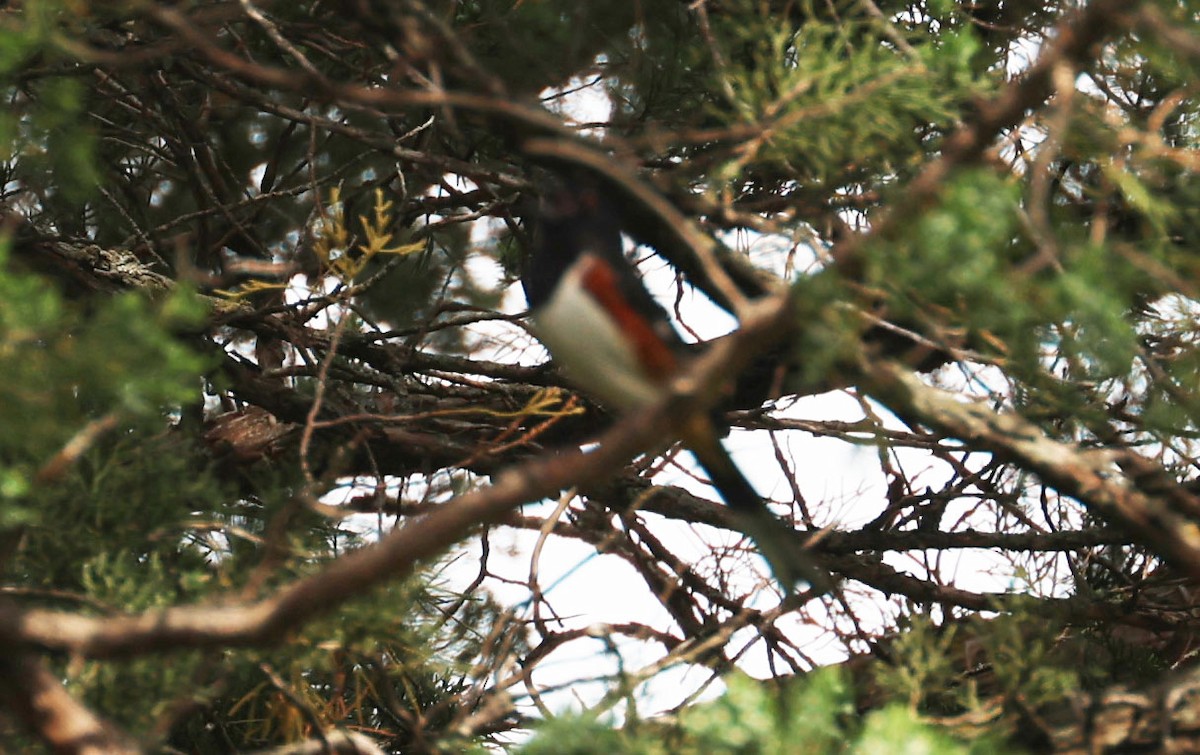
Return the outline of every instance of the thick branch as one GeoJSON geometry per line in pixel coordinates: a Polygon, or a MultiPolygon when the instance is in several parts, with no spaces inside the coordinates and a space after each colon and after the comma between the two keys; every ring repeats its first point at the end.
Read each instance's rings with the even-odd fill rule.
{"type": "Polygon", "coordinates": [[[97,618],[43,610],[21,611],[12,602],[0,603],[0,644],[16,643],[66,651],[89,657],[131,656],[153,651],[193,647],[222,647],[270,643],[386,580],[408,576],[417,564],[434,557],[479,525],[497,521],[516,505],[550,496],[567,487],[592,485],[610,476],[632,456],[656,445],[689,416],[714,401],[724,376],[737,369],[781,332],[791,310],[783,296],[754,305],[738,334],[713,348],[677,383],[675,396],[658,407],[631,415],[603,436],[597,450],[535,459],[498,476],[493,486],[464,495],[379,540],[332,562],[315,575],[295,582],[260,602],[242,605],[178,607],[131,616],[97,618]]]}
{"type": "Polygon", "coordinates": [[[876,221],[871,233],[864,236],[853,236],[834,246],[830,253],[848,272],[855,269],[859,250],[868,239],[888,237],[897,225],[911,222],[914,214],[923,211],[941,192],[951,174],[958,168],[977,162],[999,133],[1020,123],[1028,111],[1043,104],[1054,91],[1054,72],[1064,64],[1074,68],[1084,68],[1092,64],[1096,47],[1113,34],[1132,25],[1137,4],[1128,0],[1098,0],[1066,18],[1056,26],[1035,64],[1018,80],[1005,88],[995,97],[979,104],[974,118],[946,138],[939,158],[928,163],[918,176],[906,185],[884,217],[876,221]]]}
{"type": "Polygon", "coordinates": [[[64,689],[58,676],[46,668],[43,661],[30,654],[17,652],[0,656],[0,701],[39,739],[56,753],[73,753],[93,755],[113,755],[139,752],[114,726],[96,716],[93,712],[76,700],[64,689]]]}
{"type": "Polygon", "coordinates": [[[1050,736],[1056,753],[1136,752],[1200,752],[1200,669],[1193,670],[1144,691],[1132,691],[1119,687],[1095,694],[1082,694],[1046,717],[1050,736]]]}
{"type": "Polygon", "coordinates": [[[1118,464],[1129,466],[1127,456],[1108,451],[1086,450],[1049,438],[1041,429],[1016,414],[994,412],[982,403],[967,403],[955,395],[924,384],[917,375],[886,363],[868,367],[868,385],[871,393],[908,422],[926,425],[1039,475],[1046,484],[1074,498],[1105,519],[1126,526],[1135,539],[1165,559],[1181,573],[1200,580],[1200,503],[1180,488],[1171,496],[1149,496],[1139,490],[1138,479],[1126,475],[1118,464]]]}

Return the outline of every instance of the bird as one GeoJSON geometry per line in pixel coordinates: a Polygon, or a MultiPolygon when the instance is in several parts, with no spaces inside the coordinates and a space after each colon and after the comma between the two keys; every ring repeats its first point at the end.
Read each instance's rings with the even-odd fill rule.
{"type": "MultiPolygon", "coordinates": [[[[606,408],[628,413],[652,405],[666,397],[675,378],[695,355],[675,329],[667,312],[646,288],[623,249],[620,213],[606,196],[602,185],[580,174],[553,175],[545,180],[537,209],[533,212],[530,247],[521,279],[530,311],[531,329],[572,384],[606,408]]],[[[737,528],[754,540],[780,586],[789,593],[803,581],[822,594],[833,586],[830,577],[798,543],[793,530],[776,517],[730,457],[711,414],[699,412],[680,429],[681,438],[730,510],[737,528]]]]}

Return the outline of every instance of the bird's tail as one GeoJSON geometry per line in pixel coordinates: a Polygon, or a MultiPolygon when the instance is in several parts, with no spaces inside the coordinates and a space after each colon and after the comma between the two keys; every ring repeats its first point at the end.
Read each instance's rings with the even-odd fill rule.
{"type": "Polygon", "coordinates": [[[724,500],[731,512],[739,529],[754,540],[777,580],[785,590],[790,592],[799,582],[807,582],[811,588],[823,594],[833,588],[833,581],[829,573],[817,564],[811,555],[800,546],[795,532],[774,515],[731,458],[714,431],[711,420],[701,416],[685,434],[685,442],[724,500]]]}

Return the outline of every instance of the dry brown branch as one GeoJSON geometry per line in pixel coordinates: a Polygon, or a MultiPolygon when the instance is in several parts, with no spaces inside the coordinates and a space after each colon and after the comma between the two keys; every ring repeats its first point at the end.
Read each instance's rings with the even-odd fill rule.
{"type": "Polygon", "coordinates": [[[379,543],[361,548],[326,565],[319,573],[291,584],[271,597],[252,604],[171,608],[134,616],[97,618],[39,610],[22,611],[10,602],[0,608],[0,642],[67,651],[86,657],[120,657],[181,648],[257,645],[274,642],[301,625],[386,580],[404,578],[417,564],[434,557],[477,527],[497,520],[517,505],[556,494],[558,490],[575,485],[585,486],[603,481],[635,453],[652,447],[691,412],[712,401],[725,375],[779,334],[789,312],[786,296],[754,304],[737,337],[728,339],[705,355],[678,383],[677,395],[654,410],[630,416],[600,438],[600,448],[590,453],[570,452],[555,457],[535,459],[499,475],[493,485],[461,497],[385,536],[379,543]]]}
{"type": "Polygon", "coordinates": [[[45,662],[32,654],[19,651],[11,651],[0,655],[0,700],[31,733],[55,753],[78,755],[118,755],[141,752],[126,737],[111,724],[101,719],[67,692],[58,676],[45,666],[45,662]]]}
{"type": "Polygon", "coordinates": [[[861,246],[869,240],[889,237],[895,225],[910,222],[934,202],[955,170],[978,161],[1001,132],[1019,123],[1030,110],[1040,107],[1054,93],[1055,73],[1062,66],[1085,70],[1095,63],[1095,49],[1115,34],[1128,28],[1134,21],[1138,4],[1119,0],[1099,0],[1070,15],[1057,24],[1033,66],[1018,79],[1005,87],[995,96],[978,104],[974,117],[944,140],[939,157],[927,164],[917,176],[905,186],[882,218],[875,221],[869,234],[854,237],[835,245],[829,254],[852,272],[861,246]]]}
{"type": "Polygon", "coordinates": [[[1124,459],[1128,465],[1128,455],[1109,451],[1087,450],[1049,438],[1041,429],[1014,413],[998,412],[981,403],[963,401],[959,396],[928,386],[916,375],[885,363],[865,368],[872,394],[913,425],[925,425],[962,440],[973,448],[990,451],[1006,461],[1038,474],[1047,484],[1072,497],[1110,521],[1127,527],[1137,540],[1163,557],[1181,573],[1200,578],[1200,501],[1180,489],[1174,498],[1148,496],[1138,489],[1137,480],[1126,475],[1119,466],[1124,459]]]}

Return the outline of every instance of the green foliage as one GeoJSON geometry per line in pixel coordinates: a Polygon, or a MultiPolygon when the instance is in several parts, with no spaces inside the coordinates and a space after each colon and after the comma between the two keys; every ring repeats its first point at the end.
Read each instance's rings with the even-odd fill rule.
{"type": "Polygon", "coordinates": [[[0,89],[9,105],[0,118],[0,160],[11,161],[6,179],[20,182],[39,192],[54,187],[41,195],[42,202],[57,208],[77,207],[92,194],[101,177],[95,164],[97,136],[88,116],[89,94],[83,82],[68,68],[60,68],[60,27],[74,23],[78,16],[58,2],[38,2],[24,3],[20,15],[6,14],[8,23],[0,26],[0,89]],[[37,60],[38,73],[32,76],[24,67],[37,60]]]}
{"type": "Polygon", "coordinates": [[[848,751],[860,755],[950,755],[960,753],[1015,753],[1014,748],[985,740],[980,740],[968,745],[959,743],[932,727],[922,724],[909,709],[901,706],[890,706],[880,711],[868,716],[859,739],[848,751]]]}
{"type": "MultiPolygon", "coordinates": [[[[495,623],[504,619],[495,604],[469,600],[470,610],[455,614],[452,619],[463,631],[458,642],[446,643],[445,609],[457,603],[457,597],[442,592],[425,576],[400,584],[392,584],[375,591],[369,599],[352,601],[335,617],[315,622],[287,646],[273,650],[238,653],[237,682],[209,703],[227,736],[241,747],[254,747],[312,737],[311,721],[264,678],[257,665],[265,660],[288,685],[289,693],[326,725],[366,727],[398,743],[439,741],[452,748],[457,738],[447,727],[461,711],[463,692],[472,684],[468,675],[472,662],[480,656],[482,639],[497,631],[495,623]]],[[[193,747],[198,742],[212,741],[212,735],[193,723],[173,735],[175,745],[193,747]]]]}
{"type": "Polygon", "coordinates": [[[779,24],[776,15],[745,10],[725,15],[714,30],[730,64],[715,73],[726,99],[711,115],[737,125],[761,130],[761,137],[749,140],[753,153],[740,155],[722,171],[724,179],[736,178],[751,155],[757,168],[779,165],[803,183],[837,184],[851,179],[865,168],[900,174],[925,155],[924,142],[932,130],[951,124],[963,99],[981,90],[969,63],[978,48],[968,29],[940,38],[916,35],[872,21],[809,21],[798,28],[779,24]],[[905,49],[899,48],[895,36],[904,38],[905,49]]]}
{"type": "Polygon", "coordinates": [[[217,479],[200,452],[178,437],[151,435],[144,432],[129,432],[103,443],[80,460],[78,467],[56,484],[38,486],[26,514],[21,543],[11,567],[28,584],[65,590],[81,590],[100,603],[114,609],[133,610],[163,605],[205,594],[212,586],[213,566],[206,563],[203,551],[185,546],[189,523],[196,511],[207,511],[215,518],[232,495],[227,486],[217,479]]]}
{"type": "Polygon", "coordinates": [[[796,322],[805,324],[801,333],[790,345],[798,364],[802,365],[797,385],[791,388],[800,392],[813,385],[821,385],[821,380],[833,369],[841,369],[840,365],[852,363],[858,348],[859,325],[853,312],[843,304],[851,297],[837,274],[821,274],[799,277],[792,285],[796,322]]]}
{"type": "Polygon", "coordinates": [[[1002,614],[987,623],[987,630],[979,635],[986,657],[992,665],[1000,690],[1011,700],[1021,700],[1023,704],[1038,706],[1062,700],[1071,692],[1079,688],[1079,671],[1087,656],[1076,645],[1064,643],[1058,627],[1044,618],[1019,614],[1002,614]]]}
{"type": "Polygon", "coordinates": [[[97,662],[66,664],[63,674],[68,689],[94,710],[102,711],[106,718],[122,726],[141,731],[150,731],[157,721],[170,720],[173,709],[183,710],[185,705],[197,703],[213,693],[206,681],[211,681],[212,657],[199,652],[188,651],[172,655],[170,662],[152,658],[145,658],[118,665],[97,662]]]}
{"type": "Polygon", "coordinates": [[[786,755],[793,753],[916,753],[943,754],[992,751],[986,742],[969,749],[926,725],[904,707],[893,706],[860,718],[855,711],[852,690],[837,668],[827,668],[779,686],[735,674],[726,678],[727,690],[718,700],[683,708],[673,726],[652,721],[616,728],[587,716],[564,716],[552,719],[538,728],[538,735],[519,751],[522,755],[615,753],[633,755],[786,755]]]}
{"type": "Polygon", "coordinates": [[[0,295],[7,304],[0,316],[0,372],[6,375],[6,389],[0,393],[0,416],[9,430],[0,439],[0,461],[10,485],[26,491],[36,470],[87,424],[109,414],[124,424],[156,420],[176,405],[193,400],[209,359],[196,354],[173,331],[195,324],[201,309],[185,290],[178,290],[157,303],[131,292],[97,302],[85,310],[67,303],[44,279],[5,266],[7,253],[0,250],[0,295]]]}
{"type": "Polygon", "coordinates": [[[1071,635],[1043,617],[1017,612],[988,619],[975,618],[938,625],[921,615],[908,622],[889,650],[890,663],[876,666],[874,679],[887,698],[902,701],[908,708],[930,714],[949,715],[978,710],[999,695],[1004,702],[1035,707],[1059,701],[1080,688],[1080,676],[1098,666],[1087,642],[1071,635]]]}
{"type": "Polygon", "coordinates": [[[689,709],[681,716],[681,725],[694,752],[751,753],[774,755],[792,752],[796,742],[802,742],[814,752],[836,752],[850,733],[844,726],[853,719],[852,691],[840,673],[833,669],[825,669],[813,674],[802,682],[790,683],[780,690],[740,675],[729,676],[726,693],[716,701],[689,709]]]}
{"type": "Polygon", "coordinates": [[[885,698],[904,702],[910,709],[922,709],[936,714],[966,709],[973,700],[961,698],[960,676],[965,661],[955,656],[954,648],[962,643],[963,628],[955,624],[940,628],[926,617],[916,616],[904,624],[889,652],[895,662],[877,665],[873,681],[884,691],[885,698]],[[948,690],[952,699],[946,700],[948,690]]]}
{"type": "MultiPolygon", "coordinates": [[[[449,725],[460,713],[473,666],[487,652],[485,641],[503,630],[515,652],[528,651],[520,633],[505,625],[506,613],[483,597],[466,600],[444,590],[427,574],[386,584],[362,598],[345,604],[337,613],[309,623],[285,641],[271,648],[173,654],[169,663],[150,657],[115,665],[106,661],[69,664],[64,672],[70,689],[98,712],[132,731],[152,732],[188,752],[222,752],[268,746],[313,737],[315,720],[325,727],[362,726],[400,741],[455,741],[449,725]]],[[[73,609],[137,611],[198,602],[215,594],[227,595],[254,576],[264,557],[262,547],[237,547],[238,537],[223,548],[211,538],[234,524],[249,535],[267,536],[268,521],[279,521],[286,503],[260,508],[232,503],[235,494],[206,466],[203,455],[185,453],[178,438],[129,436],[88,455],[79,471],[45,496],[47,521],[23,528],[22,545],[12,561],[9,582],[56,590],[49,599],[73,609]]],[[[328,523],[311,526],[292,513],[288,559],[271,574],[271,585],[310,571],[333,554],[328,523]]],[[[361,539],[340,533],[338,550],[362,544],[361,539]]],[[[272,489],[278,481],[267,475],[259,482],[272,489]]]]}
{"type": "Polygon", "coordinates": [[[1129,320],[1129,308],[1143,282],[1143,276],[1118,249],[1089,243],[1065,227],[1058,247],[1051,240],[1034,249],[1020,239],[1019,218],[1024,212],[1016,184],[987,170],[961,172],[945,187],[938,205],[910,227],[900,229],[901,238],[870,253],[870,277],[878,287],[893,294],[892,309],[898,318],[956,323],[969,333],[987,335],[972,342],[986,352],[1002,341],[1013,376],[1029,380],[1029,387],[1062,388],[1061,382],[1051,386],[1042,381],[1044,353],[1051,347],[1071,366],[1070,379],[1077,386],[1129,374],[1138,348],[1137,336],[1129,320]]]}
{"type": "MultiPolygon", "coordinates": [[[[976,123],[977,103],[1006,82],[1014,62],[1073,4],[856,2],[582,3],[575,0],[254,4],[266,23],[222,3],[158,5],[31,0],[0,11],[0,186],[31,237],[117,249],[175,280],[171,295],[95,294],[76,302],[24,268],[38,244],[0,265],[0,554],[8,600],[94,614],[258,598],[370,540],[314,502],[332,488],[370,487],[390,499],[396,475],[412,474],[456,492],[545,445],[578,441],[576,418],[535,428],[507,416],[556,376],[493,361],[521,361],[490,330],[506,282],[488,280],[479,222],[511,225],[539,188],[520,145],[536,129],[526,109],[569,102],[545,89],[598,83],[615,108],[596,141],[716,233],[750,229],[826,249],[879,221],[891,200],[912,217],[888,217],[890,234],[795,281],[799,374],[779,374],[785,399],[853,381],[869,314],[966,350],[963,373],[992,372],[1012,391],[996,398],[1070,441],[1152,445],[1174,455],[1163,470],[1186,481],[1200,400],[1191,388],[1200,369],[1193,281],[1200,277],[1200,181],[1196,180],[1198,62],[1188,46],[1155,31],[1151,14],[1112,36],[1087,65],[1070,64],[1079,90],[1060,92],[991,139],[986,160],[956,169],[915,207],[899,194],[907,179],[938,159],[945,134],[976,123]],[[226,459],[208,431],[219,418],[249,412],[295,428],[313,406],[302,469],[296,450],[226,459]],[[235,314],[209,319],[189,285],[228,289],[259,273],[269,278],[235,314]],[[152,11],[180,13],[222,54],[206,55],[152,11]],[[313,283],[311,299],[293,306],[277,277],[301,272],[313,283]],[[319,233],[317,203],[337,186],[343,214],[319,233]],[[330,320],[345,323],[336,355],[327,352],[330,320]],[[284,370],[256,373],[250,355],[284,370]]],[[[546,620],[536,653],[508,614],[486,597],[452,595],[425,573],[350,601],[266,648],[225,648],[120,662],[48,658],[73,695],[146,741],[186,752],[224,752],[291,743],[331,727],[356,727],[395,752],[480,749],[487,736],[456,733],[478,703],[502,712],[482,717],[499,733],[525,724],[495,681],[519,666],[531,675],[563,636],[546,620]]],[[[906,625],[878,678],[897,703],[870,714],[836,670],[771,684],[731,675],[720,699],[619,726],[593,715],[550,717],[523,751],[565,753],[966,752],[917,717],[977,711],[984,698],[1022,701],[1022,713],[1113,681],[1115,667],[1142,681],[1160,672],[1162,659],[1117,642],[1074,644],[1041,619],[1015,612],[988,622],[906,625]]],[[[999,463],[922,495],[907,455],[937,442],[936,454],[961,455],[951,442],[890,431],[873,434],[889,476],[888,503],[970,497],[973,510],[957,524],[1069,527],[1077,511],[1058,512],[1031,472],[999,463]]],[[[663,595],[686,640],[697,639],[731,606],[696,588],[700,570],[663,595]]],[[[876,629],[849,590],[826,626],[876,629]]],[[[1200,33],[1187,3],[1147,3],[1182,35],[1200,33]]],[[[814,436],[863,443],[863,421],[807,425],[814,436]]],[[[630,549],[655,544],[640,531],[611,550],[651,577],[651,562],[630,549]]],[[[889,548],[887,528],[863,533],[886,544],[860,553],[865,563],[889,548]]],[[[778,430],[781,468],[791,431],[778,430]]],[[[595,525],[580,516],[570,522],[580,535],[595,525]]],[[[973,741],[971,751],[1012,751],[973,741]]]]}
{"type": "Polygon", "coordinates": [[[1114,267],[1123,267],[1103,250],[1083,248],[1075,255],[1075,264],[1057,279],[1054,291],[1060,299],[1055,309],[1070,314],[1069,326],[1058,329],[1063,355],[1085,368],[1071,376],[1082,381],[1093,381],[1128,374],[1138,349],[1136,334],[1127,317],[1129,293],[1122,281],[1129,280],[1119,275],[1114,283],[1114,267]]]}
{"type": "Polygon", "coordinates": [[[67,78],[47,79],[36,93],[38,104],[22,131],[25,139],[18,143],[23,155],[26,169],[34,171],[41,170],[49,172],[67,202],[79,202],[90,196],[101,179],[95,165],[96,135],[87,123],[84,89],[78,80],[67,78]]]}
{"type": "Polygon", "coordinates": [[[455,22],[481,69],[505,82],[515,94],[532,95],[547,87],[564,84],[582,66],[588,65],[596,54],[616,36],[627,31],[635,19],[634,8],[625,4],[580,3],[569,0],[543,0],[539,2],[515,3],[498,0],[475,0],[455,4],[455,22]]]}
{"type": "Polygon", "coordinates": [[[1152,359],[1149,366],[1163,378],[1151,384],[1143,409],[1145,421],[1152,427],[1168,435],[1172,434],[1194,422],[1196,417],[1200,417],[1200,399],[1194,392],[1177,390],[1174,386],[1187,385],[1194,375],[1200,374],[1200,323],[1196,316],[1194,303],[1181,297],[1171,296],[1161,301],[1157,307],[1158,317],[1152,321],[1143,337],[1153,345],[1172,344],[1169,356],[1152,359]]]}
{"type": "Polygon", "coordinates": [[[939,205],[910,226],[902,227],[903,241],[871,250],[869,279],[882,288],[896,292],[896,305],[902,307],[907,296],[920,297],[920,302],[949,310],[969,326],[1010,335],[1026,331],[1038,292],[1036,281],[1012,280],[1010,285],[997,285],[1009,275],[1008,264],[1014,255],[1013,238],[1017,223],[1018,187],[989,171],[976,170],[960,174],[945,188],[939,205]]]}
{"type": "MultiPolygon", "coordinates": [[[[437,640],[445,631],[434,619],[436,607],[450,605],[452,597],[439,592],[426,578],[419,578],[377,590],[370,599],[351,602],[338,616],[315,622],[278,647],[262,650],[233,650],[219,654],[192,652],[173,654],[169,663],[149,658],[118,665],[98,661],[67,666],[68,686],[109,719],[133,730],[148,731],[154,726],[169,745],[190,752],[216,753],[255,748],[312,738],[313,726],[366,728],[399,743],[422,741],[456,742],[454,734],[445,729],[460,711],[460,697],[470,683],[467,676],[471,664],[437,640]]],[[[488,636],[501,613],[492,605],[461,625],[479,638],[488,636]]],[[[479,654],[478,640],[473,648],[455,647],[473,659],[479,654]]]]}
{"type": "Polygon", "coordinates": [[[616,755],[656,755],[662,751],[659,745],[652,738],[640,738],[633,734],[619,730],[593,718],[580,716],[559,716],[550,719],[538,727],[537,736],[517,751],[523,755],[590,755],[594,753],[612,753],[616,755]]]}

